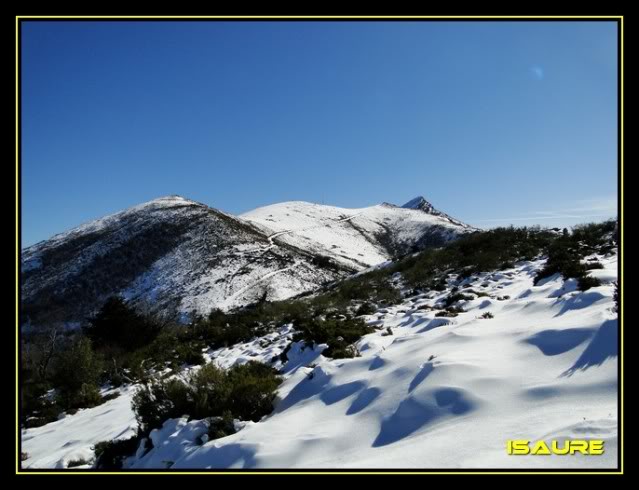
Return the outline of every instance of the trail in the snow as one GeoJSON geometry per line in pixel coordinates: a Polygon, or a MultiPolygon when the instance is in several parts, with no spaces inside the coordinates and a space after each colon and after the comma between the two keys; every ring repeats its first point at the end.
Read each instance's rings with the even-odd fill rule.
{"type": "Polygon", "coordinates": [[[246,292],[265,280],[275,275],[295,268],[299,263],[297,262],[292,265],[267,274],[259,278],[254,282],[246,286],[229,296],[232,284],[234,280],[242,269],[259,259],[265,253],[277,246],[275,239],[281,236],[309,230],[324,228],[331,224],[349,221],[363,213],[363,210],[361,212],[335,220],[336,219],[328,219],[326,223],[292,230],[284,230],[273,233],[266,237],[270,244],[264,247],[243,252],[244,256],[248,252],[252,253],[257,252],[261,254],[260,256],[255,256],[252,261],[236,270],[230,277],[226,284],[227,299],[225,303],[231,304],[234,299],[239,297],[246,292]]]}
{"type": "Polygon", "coordinates": [[[300,263],[296,261],[293,265],[280,269],[271,272],[259,278],[252,283],[246,286],[235,293],[228,298],[227,301],[228,304],[232,304],[234,299],[239,297],[246,292],[254,287],[258,284],[278,274],[291,270],[296,267],[300,263]]]}

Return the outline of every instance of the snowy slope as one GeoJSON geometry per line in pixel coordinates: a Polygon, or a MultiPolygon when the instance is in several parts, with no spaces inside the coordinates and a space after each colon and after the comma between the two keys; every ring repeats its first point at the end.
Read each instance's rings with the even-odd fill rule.
{"type": "Polygon", "coordinates": [[[325,283],[345,276],[352,271],[332,266],[318,266],[311,254],[288,247],[274,245],[265,234],[247,222],[199,203],[175,196],[152,201],[79,227],[23,250],[22,295],[23,322],[39,325],[79,322],[98,309],[109,295],[120,294],[155,311],[188,314],[192,312],[206,314],[213,308],[231,308],[263,299],[275,300],[312,290],[325,283]]]}
{"type": "Polygon", "coordinates": [[[473,228],[458,221],[454,221],[430,207],[412,209],[386,204],[356,209],[343,208],[316,204],[300,201],[293,201],[262,207],[241,215],[242,218],[257,225],[270,232],[274,240],[330,257],[342,264],[359,269],[376,265],[389,259],[429,245],[440,245],[473,228]]]}
{"type": "MultiPolygon", "coordinates": [[[[604,284],[584,292],[577,291],[575,281],[553,276],[533,286],[533,278],[544,260],[517,264],[513,269],[472,277],[460,283],[451,278],[448,290],[405,298],[404,302],[366,317],[381,330],[360,339],[361,358],[330,360],[320,355],[321,349],[303,349],[298,344],[289,352],[275,412],[258,423],[248,423],[236,434],[203,444],[199,437],[207,431],[204,422],[173,419],[152,434],[154,448],[127,461],[130,468],[393,468],[450,468],[615,467],[617,463],[617,315],[612,310],[612,281],[616,279],[617,257],[598,257],[605,269],[592,271],[604,284]],[[602,456],[507,456],[505,449],[507,439],[563,439],[567,437],[605,439],[607,452],[602,456]],[[435,317],[430,309],[449,293],[453,285],[488,294],[460,304],[467,311],[454,318],[435,317]],[[381,335],[390,326],[394,335],[381,335]],[[489,311],[495,318],[479,318],[489,311]]],[[[83,411],[42,428],[23,430],[23,450],[31,455],[24,465],[36,468],[64,465],[71,455],[90,450],[90,442],[127,430],[132,414],[124,402],[130,391],[111,402],[110,432],[100,424],[88,427],[85,422],[92,413],[97,421],[107,405],[83,411]]],[[[283,350],[292,331],[287,326],[263,339],[207,353],[207,357],[223,366],[252,359],[267,361],[283,350]]]]}
{"type": "Polygon", "coordinates": [[[86,224],[24,249],[22,255],[22,324],[38,327],[53,325],[76,326],[99,308],[110,295],[120,294],[152,311],[179,315],[185,319],[194,314],[206,314],[213,308],[229,309],[263,300],[282,300],[309,291],[407,251],[442,243],[472,229],[426,212],[383,205],[357,210],[352,210],[294,202],[271,206],[237,217],[178,196],[169,195],[86,224]]]}

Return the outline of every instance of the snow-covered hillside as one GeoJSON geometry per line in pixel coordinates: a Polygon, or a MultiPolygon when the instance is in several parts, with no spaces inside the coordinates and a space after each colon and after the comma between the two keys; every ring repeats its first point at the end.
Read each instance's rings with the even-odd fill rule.
{"type": "MultiPolygon", "coordinates": [[[[565,281],[557,274],[533,285],[533,278],[545,261],[521,262],[512,268],[459,281],[451,276],[447,290],[406,297],[402,303],[365,317],[380,330],[359,340],[360,358],[332,360],[322,357],[321,346],[314,350],[295,344],[281,368],[286,381],[281,385],[274,413],[255,423],[241,423],[236,434],[208,442],[201,440],[207,429],[205,421],[173,419],[151,433],[153,448],[146,453],[142,451],[125,462],[128,468],[396,468],[614,468],[617,464],[617,313],[613,312],[612,283],[617,278],[617,255],[597,256],[605,268],[588,272],[603,283],[582,293],[573,279],[565,281]],[[547,440],[596,438],[606,441],[603,456],[510,456],[505,453],[507,439],[547,440]],[[463,301],[464,312],[453,318],[436,317],[433,310],[455,285],[475,299],[463,301]]],[[[23,430],[23,451],[29,454],[24,467],[65,467],[71,459],[90,459],[92,444],[105,439],[130,437],[133,417],[129,404],[133,390],[127,387],[118,398],[39,428],[23,430]]],[[[286,347],[292,332],[288,326],[263,338],[207,353],[207,358],[225,367],[252,359],[268,362],[286,347]]],[[[294,217],[281,228],[293,228],[294,217]]],[[[268,218],[268,212],[259,212],[260,219],[268,218]]]]}
{"type": "Polygon", "coordinates": [[[169,195],[86,224],[24,249],[22,255],[22,323],[38,327],[56,324],[76,325],[101,306],[110,295],[119,294],[154,311],[181,315],[184,319],[193,313],[206,314],[213,308],[229,309],[263,300],[279,300],[314,290],[323,285],[387,260],[400,254],[450,240],[473,229],[427,211],[383,205],[353,210],[295,202],[260,208],[239,218],[179,196],[169,195]]]}
{"type": "MultiPolygon", "coordinates": [[[[378,264],[396,256],[431,245],[440,245],[458,236],[460,232],[473,230],[469,226],[451,219],[433,208],[410,208],[384,204],[358,209],[350,209],[298,201],[293,201],[263,207],[241,215],[242,218],[258,225],[271,234],[274,240],[329,257],[340,263],[358,270],[378,264]]],[[[420,202],[427,202],[420,197],[420,202]]]]}
{"type": "Polygon", "coordinates": [[[23,295],[22,299],[23,321],[34,325],[79,322],[100,307],[108,296],[118,294],[162,313],[208,313],[213,307],[230,308],[264,299],[277,300],[317,288],[321,284],[345,276],[349,271],[333,267],[318,267],[311,255],[291,248],[274,246],[265,235],[249,223],[204,205],[171,195],[90,223],[23,250],[23,295]]]}

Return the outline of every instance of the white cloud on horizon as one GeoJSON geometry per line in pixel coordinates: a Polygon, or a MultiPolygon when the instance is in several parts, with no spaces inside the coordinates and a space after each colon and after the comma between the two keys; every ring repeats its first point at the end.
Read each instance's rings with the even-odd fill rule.
{"type": "Polygon", "coordinates": [[[490,218],[485,219],[467,220],[472,223],[508,222],[531,221],[541,224],[547,220],[555,220],[559,219],[572,220],[586,220],[594,218],[606,218],[613,217],[618,215],[617,202],[617,196],[605,197],[575,201],[573,204],[554,211],[534,211],[522,216],[490,218]]]}

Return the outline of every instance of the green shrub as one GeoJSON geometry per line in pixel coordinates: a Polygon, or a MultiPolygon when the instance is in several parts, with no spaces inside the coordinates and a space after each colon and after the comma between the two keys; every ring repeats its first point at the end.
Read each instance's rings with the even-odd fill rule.
{"type": "Polygon", "coordinates": [[[81,466],[89,464],[89,461],[81,458],[79,459],[72,460],[67,463],[67,467],[70,468],[81,466]]]}
{"type": "Polygon", "coordinates": [[[232,367],[228,372],[227,377],[231,388],[229,398],[226,404],[226,409],[232,413],[234,418],[245,420],[259,421],[263,416],[272,412],[276,389],[281,383],[281,378],[277,375],[277,371],[266,365],[252,360],[245,364],[232,367]]]}
{"type": "Polygon", "coordinates": [[[159,334],[161,327],[149,317],[139,314],[120,297],[111,297],[105,303],[95,317],[90,320],[90,325],[84,329],[86,335],[98,345],[105,346],[114,344],[127,351],[132,351],[148,344],[159,334]]]}
{"type": "Polygon", "coordinates": [[[327,344],[328,348],[324,350],[322,354],[326,357],[336,358],[353,357],[357,355],[356,351],[349,346],[357,341],[364,335],[374,332],[374,328],[370,327],[360,318],[349,318],[347,317],[343,319],[335,318],[328,318],[324,319],[316,318],[307,320],[296,326],[297,332],[292,339],[295,341],[303,341],[310,345],[327,344]]]}
{"type": "Polygon", "coordinates": [[[376,309],[374,305],[368,302],[364,302],[357,308],[356,312],[356,316],[370,315],[375,313],[376,309]]]}
{"type": "Polygon", "coordinates": [[[545,248],[555,237],[554,233],[537,228],[519,228],[509,227],[468,234],[438,249],[429,249],[394,266],[390,272],[400,271],[409,286],[433,289],[440,291],[445,289],[445,273],[456,273],[460,280],[482,272],[488,272],[505,267],[510,267],[520,260],[530,260],[541,254],[545,248]]]}
{"type": "MultiPolygon", "coordinates": [[[[547,247],[548,259],[544,268],[540,271],[535,279],[535,285],[541,279],[560,272],[564,279],[575,278],[581,282],[586,276],[587,270],[604,267],[598,262],[592,262],[585,265],[581,263],[582,258],[593,253],[604,253],[615,248],[617,225],[615,219],[601,223],[581,225],[574,227],[572,234],[565,234],[551,242],[547,247]]],[[[594,282],[587,278],[584,282],[584,287],[589,284],[594,286],[594,282]]]]}
{"type": "Polygon", "coordinates": [[[117,398],[121,395],[120,394],[119,392],[114,392],[107,395],[102,396],[101,402],[103,403],[117,398]]]}
{"type": "Polygon", "coordinates": [[[99,470],[117,470],[121,469],[123,463],[126,458],[135,454],[139,445],[140,439],[139,435],[128,439],[122,440],[103,441],[95,444],[94,451],[96,457],[95,468],[99,470]]]}
{"type": "Polygon", "coordinates": [[[178,406],[183,405],[180,411],[182,415],[186,414],[196,419],[203,419],[208,417],[221,415],[229,407],[227,406],[232,389],[227,372],[219,368],[214,364],[211,363],[204,366],[189,378],[185,383],[182,383],[182,391],[176,391],[170,396],[178,406]]]}
{"type": "Polygon", "coordinates": [[[164,382],[153,380],[147,382],[140,386],[133,397],[132,408],[135,413],[139,428],[142,433],[147,434],[153,429],[161,427],[165,420],[186,415],[189,408],[187,403],[188,391],[186,385],[180,380],[172,379],[164,382]]]}
{"type": "Polygon", "coordinates": [[[67,349],[63,351],[57,360],[54,372],[54,383],[57,389],[56,401],[64,408],[82,408],[95,406],[101,402],[101,398],[97,385],[102,366],[100,361],[92,350],[91,341],[85,337],[77,337],[67,349]]]}
{"type": "Polygon", "coordinates": [[[490,319],[494,318],[494,315],[490,312],[484,312],[480,317],[480,318],[485,319],[490,319]]]}
{"type": "Polygon", "coordinates": [[[585,264],[586,271],[587,270],[604,269],[604,265],[597,261],[593,261],[595,262],[589,262],[585,264]]]}
{"type": "Polygon", "coordinates": [[[454,317],[458,316],[459,313],[463,313],[466,311],[463,308],[451,306],[452,307],[447,307],[445,310],[437,312],[435,315],[437,317],[454,317]]]}
{"type": "Polygon", "coordinates": [[[339,344],[330,346],[322,352],[323,356],[334,359],[339,359],[352,358],[359,357],[360,353],[353,345],[346,345],[339,344]]]}
{"type": "Polygon", "coordinates": [[[27,380],[22,382],[20,389],[21,404],[20,421],[22,426],[26,428],[38,427],[57,420],[58,416],[63,410],[52,400],[46,395],[51,385],[43,382],[37,382],[33,380],[27,380]]]}
{"type": "Polygon", "coordinates": [[[535,277],[534,284],[536,284],[542,279],[557,273],[561,274],[564,279],[573,278],[578,278],[584,276],[586,272],[586,267],[581,263],[577,248],[571,239],[563,237],[555,240],[548,248],[548,258],[544,267],[535,277]]]}
{"type": "Polygon", "coordinates": [[[205,359],[202,353],[202,348],[200,344],[190,342],[192,343],[180,344],[176,349],[176,353],[180,361],[189,365],[201,365],[205,363],[205,359]]]}
{"type": "Polygon", "coordinates": [[[236,432],[233,420],[233,416],[231,412],[227,410],[220,417],[212,417],[209,423],[208,431],[207,435],[209,440],[217,439],[231,435],[236,432]]]}
{"type": "Polygon", "coordinates": [[[473,297],[472,296],[460,293],[455,293],[448,296],[447,296],[444,302],[444,307],[449,307],[455,303],[459,301],[468,301],[473,299],[473,297]]]}
{"type": "Polygon", "coordinates": [[[578,279],[579,286],[579,290],[584,291],[588,290],[592,287],[596,287],[601,285],[601,281],[597,278],[592,276],[583,276],[578,279]]]}
{"type": "Polygon", "coordinates": [[[281,380],[274,369],[260,362],[250,361],[245,364],[232,367],[227,372],[212,364],[207,364],[186,380],[172,379],[164,381],[153,380],[140,387],[134,396],[132,404],[141,432],[146,433],[161,426],[167,419],[186,416],[196,419],[228,416],[229,412],[232,418],[256,421],[273,410],[272,403],[281,380]]]}

